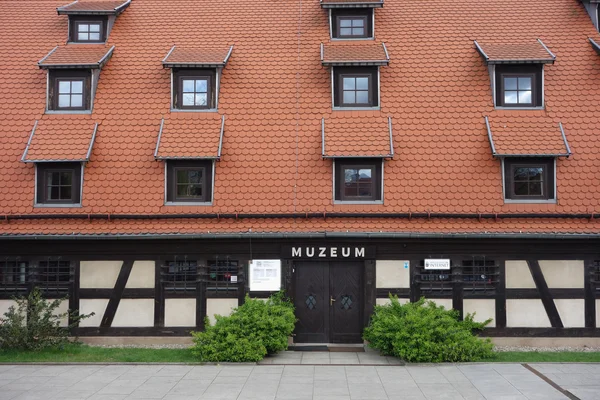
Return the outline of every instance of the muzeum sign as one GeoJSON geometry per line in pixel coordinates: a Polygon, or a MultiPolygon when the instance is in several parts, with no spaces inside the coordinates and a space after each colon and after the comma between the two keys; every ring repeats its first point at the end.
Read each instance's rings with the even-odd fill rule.
{"type": "Polygon", "coordinates": [[[362,245],[356,246],[349,246],[345,245],[339,246],[315,246],[309,245],[307,246],[288,246],[283,249],[283,258],[302,259],[365,259],[374,258],[375,254],[375,250],[374,246],[366,246],[362,245]]]}

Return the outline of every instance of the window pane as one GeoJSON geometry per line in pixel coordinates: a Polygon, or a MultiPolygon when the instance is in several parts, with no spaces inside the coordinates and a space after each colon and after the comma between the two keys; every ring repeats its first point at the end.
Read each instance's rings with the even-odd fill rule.
{"type": "Polygon", "coordinates": [[[357,184],[355,183],[346,183],[345,185],[344,192],[344,196],[348,197],[349,196],[356,196],[358,195],[358,191],[357,184]]]}
{"type": "Polygon", "coordinates": [[[352,20],[348,19],[343,19],[341,20],[340,21],[340,27],[351,27],[352,25],[352,20]]]}
{"type": "Polygon", "coordinates": [[[359,90],[368,90],[369,88],[369,78],[365,77],[360,77],[362,78],[356,78],[356,89],[359,90]]]}
{"type": "Polygon", "coordinates": [[[198,92],[207,92],[207,80],[195,80],[196,84],[195,91],[198,92]]]}
{"type": "Polygon", "coordinates": [[[78,31],[81,32],[86,32],[90,29],[89,28],[88,24],[79,24],[78,27],[78,31]]]}
{"type": "Polygon", "coordinates": [[[194,92],[194,80],[183,80],[183,92],[194,92]]]}
{"type": "Polygon", "coordinates": [[[72,191],[72,187],[70,186],[61,186],[60,189],[60,199],[63,200],[69,200],[71,199],[72,191]]]}
{"type": "Polygon", "coordinates": [[[90,29],[89,27],[90,32],[100,32],[100,24],[90,24],[90,29]]]}
{"type": "Polygon", "coordinates": [[[529,180],[536,181],[542,181],[543,169],[542,167],[537,167],[535,168],[529,168],[528,170],[529,176],[529,180]]]}
{"type": "Polygon", "coordinates": [[[505,79],[504,77],[504,89],[507,90],[517,90],[517,78],[510,78],[506,77],[505,79]]]}
{"type": "Polygon", "coordinates": [[[100,34],[98,33],[90,33],[89,38],[89,40],[93,40],[96,41],[100,40],[100,34]]]}
{"type": "Polygon", "coordinates": [[[534,182],[529,184],[529,195],[535,195],[539,196],[543,195],[542,190],[542,184],[539,182],[534,182]]]}
{"type": "Polygon", "coordinates": [[[355,78],[345,78],[347,77],[343,78],[343,90],[354,90],[355,88],[355,78]]]}
{"type": "Polygon", "coordinates": [[[59,99],[58,106],[61,107],[69,107],[70,105],[70,95],[59,95],[59,99]]]}
{"type": "Polygon", "coordinates": [[[514,185],[514,191],[515,195],[519,195],[524,196],[528,195],[528,183],[526,182],[515,182],[514,185]]]}
{"type": "Polygon", "coordinates": [[[343,103],[348,104],[355,104],[356,102],[355,96],[355,92],[353,91],[345,91],[343,94],[343,103]]]}
{"type": "Polygon", "coordinates": [[[505,91],[504,102],[507,104],[517,104],[517,92],[515,91],[505,91]]]}
{"type": "Polygon", "coordinates": [[[79,32],[78,35],[78,40],[82,41],[89,40],[89,34],[86,32],[79,32]]]}
{"type": "Polygon", "coordinates": [[[83,82],[81,81],[72,81],[71,84],[71,93],[79,94],[83,93],[83,82]]]}
{"type": "Polygon", "coordinates": [[[353,27],[364,27],[364,20],[362,19],[355,19],[357,20],[353,20],[353,27]]]}
{"type": "Polygon", "coordinates": [[[48,186],[57,185],[59,184],[60,174],[57,172],[47,172],[46,178],[48,186]]]}
{"type": "Polygon", "coordinates": [[[364,184],[360,184],[358,190],[358,194],[359,196],[370,197],[372,196],[372,188],[370,184],[366,185],[364,184]]]}
{"type": "Polygon", "coordinates": [[[340,35],[345,36],[351,36],[352,34],[352,28],[340,28],[340,35]]]}
{"type": "Polygon", "coordinates": [[[70,93],[71,82],[69,81],[59,81],[59,93],[70,93]]]}
{"type": "Polygon", "coordinates": [[[59,191],[60,187],[56,186],[52,186],[48,188],[48,199],[51,200],[59,200],[59,191]]]}
{"type": "Polygon", "coordinates": [[[196,94],[195,99],[195,105],[198,106],[206,106],[207,104],[207,95],[205,92],[204,94],[200,93],[201,94],[196,94]]]}
{"type": "Polygon", "coordinates": [[[190,196],[198,198],[202,197],[202,185],[196,184],[188,186],[190,187],[190,196]]]}
{"type": "Polygon", "coordinates": [[[188,197],[188,193],[189,185],[185,185],[187,184],[183,185],[177,185],[177,197],[188,197]]]}
{"type": "Polygon", "coordinates": [[[345,170],[344,168],[345,182],[346,183],[348,183],[356,181],[358,174],[358,170],[354,169],[350,169],[346,168],[345,170]]]}
{"type": "Polygon", "coordinates": [[[359,36],[363,36],[364,34],[364,28],[353,28],[352,33],[352,35],[359,36]]]}
{"type": "Polygon", "coordinates": [[[530,77],[519,77],[518,80],[518,89],[521,90],[531,90],[532,86],[531,85],[532,78],[530,77]]]}
{"type": "Polygon", "coordinates": [[[361,169],[358,171],[359,179],[362,182],[371,182],[372,174],[372,170],[370,169],[361,169]]]}
{"type": "Polygon", "coordinates": [[[72,95],[71,98],[71,107],[81,107],[82,105],[82,95],[72,95]]]}
{"type": "Polygon", "coordinates": [[[188,182],[193,183],[202,183],[202,170],[189,170],[188,173],[188,182]]]}
{"type": "Polygon", "coordinates": [[[69,172],[61,172],[60,175],[60,185],[71,185],[72,183],[72,174],[69,172]]]}
{"type": "Polygon", "coordinates": [[[528,104],[532,102],[532,92],[530,91],[520,91],[519,94],[519,103],[528,104]]]}
{"type": "Polygon", "coordinates": [[[368,91],[357,91],[356,94],[356,103],[359,104],[369,104],[368,91]]]}
{"type": "Polygon", "coordinates": [[[189,182],[188,179],[188,171],[186,170],[177,170],[176,175],[177,175],[176,180],[177,184],[186,184],[189,182]]]}
{"type": "Polygon", "coordinates": [[[194,94],[192,93],[184,93],[183,96],[183,105],[186,106],[194,106],[194,94]]]}

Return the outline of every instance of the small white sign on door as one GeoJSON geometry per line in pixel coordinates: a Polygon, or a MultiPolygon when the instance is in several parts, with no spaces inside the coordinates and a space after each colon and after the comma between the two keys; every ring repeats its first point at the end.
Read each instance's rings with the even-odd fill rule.
{"type": "Polygon", "coordinates": [[[450,270],[450,259],[426,259],[425,258],[424,263],[425,270],[450,270]]]}
{"type": "Polygon", "coordinates": [[[250,291],[277,291],[281,289],[281,260],[251,260],[249,267],[249,281],[250,291]]]}

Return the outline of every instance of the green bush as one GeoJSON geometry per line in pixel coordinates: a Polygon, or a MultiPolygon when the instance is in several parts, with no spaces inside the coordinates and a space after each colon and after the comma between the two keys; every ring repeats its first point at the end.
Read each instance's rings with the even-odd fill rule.
{"type": "Polygon", "coordinates": [[[43,297],[39,289],[34,288],[27,297],[22,296],[14,298],[17,303],[16,307],[12,305],[0,320],[0,349],[27,350],[40,350],[55,347],[62,347],[69,342],[69,329],[75,327],[79,321],[95,314],[80,315],[75,311],[70,310],[64,313],[56,313],[63,299],[48,301],[43,297]],[[70,317],[74,322],[67,327],[60,327],[61,320],[70,317]]]}
{"type": "Polygon", "coordinates": [[[231,315],[226,317],[216,315],[216,322],[211,326],[207,319],[204,332],[192,332],[194,344],[191,352],[202,361],[211,362],[252,362],[261,360],[266,355],[287,349],[288,338],[294,330],[295,320],[293,305],[281,292],[273,295],[266,301],[246,297],[244,304],[233,311],[231,315]]]}
{"type": "Polygon", "coordinates": [[[480,323],[473,321],[473,314],[467,314],[463,321],[459,320],[459,311],[446,309],[422,298],[418,302],[401,305],[396,297],[390,296],[391,304],[376,307],[369,324],[364,333],[364,339],[369,342],[369,346],[379,350],[382,354],[395,356],[410,362],[456,362],[475,361],[491,357],[493,353],[493,345],[489,339],[481,339],[474,335],[473,331],[483,329],[492,319],[480,323]]]}

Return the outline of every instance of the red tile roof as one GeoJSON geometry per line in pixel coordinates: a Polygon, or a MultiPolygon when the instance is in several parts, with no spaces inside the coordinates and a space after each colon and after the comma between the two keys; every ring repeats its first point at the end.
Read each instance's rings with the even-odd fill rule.
{"type": "Polygon", "coordinates": [[[324,8],[331,8],[354,7],[383,7],[384,1],[382,0],[320,0],[321,6],[324,8]]]}
{"type": "Polygon", "coordinates": [[[544,44],[539,38],[536,42],[532,41],[528,43],[502,44],[494,43],[479,43],[475,41],[476,47],[488,65],[489,64],[524,62],[551,63],[555,62],[555,56],[544,44]]]}
{"type": "Polygon", "coordinates": [[[209,158],[217,159],[221,157],[221,146],[223,138],[225,121],[225,117],[215,113],[182,113],[173,113],[166,119],[162,122],[155,152],[155,158],[160,159],[186,159],[209,158]]]}
{"type": "Polygon", "coordinates": [[[233,50],[233,46],[214,48],[203,48],[185,49],[175,46],[174,46],[163,60],[163,65],[166,67],[179,66],[224,66],[226,65],[233,50]]]}
{"type": "Polygon", "coordinates": [[[67,44],[69,45],[58,46],[53,49],[43,58],[37,63],[42,68],[69,68],[73,67],[88,68],[102,68],[105,63],[109,60],[112,55],[115,46],[95,45],[67,44]]]}
{"type": "Polygon", "coordinates": [[[132,0],[79,0],[74,2],[57,8],[58,15],[67,14],[101,14],[108,15],[113,14],[118,14],[124,11],[128,7],[132,0]]]}
{"type": "MultiPolygon", "coordinates": [[[[510,233],[529,232],[600,233],[600,221],[580,218],[448,219],[341,218],[307,219],[219,219],[145,220],[115,219],[111,216],[177,214],[345,213],[349,212],[511,214],[517,213],[600,214],[600,111],[600,73],[598,56],[585,38],[599,36],[582,4],[571,0],[547,0],[543,3],[518,0],[489,1],[459,0],[444,2],[444,7],[423,7],[422,2],[391,1],[374,13],[377,42],[385,42],[393,61],[380,71],[381,111],[351,111],[356,118],[391,115],[393,119],[395,157],[384,162],[384,205],[333,204],[332,194],[332,164],[321,155],[321,119],[330,120],[341,111],[332,111],[330,69],[320,65],[319,43],[329,43],[328,13],[316,2],[292,3],[279,1],[135,0],[116,21],[107,42],[119,48],[100,73],[91,120],[100,123],[93,151],[84,173],[82,207],[70,209],[34,208],[35,167],[20,162],[35,120],[44,121],[47,75],[36,64],[53,47],[67,39],[68,19],[55,13],[66,1],[4,0],[2,5],[0,50],[9,55],[0,60],[0,215],[92,214],[111,215],[110,220],[29,219],[0,222],[0,234],[76,234],[249,232],[305,232],[510,233]],[[221,162],[216,165],[213,206],[166,206],[164,196],[164,163],[155,161],[154,154],[161,119],[170,120],[171,91],[170,72],[160,63],[174,43],[183,48],[228,47],[235,42],[235,51],[221,77],[218,113],[227,115],[221,162]],[[563,124],[574,155],[557,160],[557,204],[506,204],[503,200],[500,162],[492,156],[483,117],[504,118],[511,122],[542,116],[563,124]],[[557,55],[555,65],[545,66],[545,110],[496,110],[494,106],[488,70],[472,43],[535,43],[538,37],[557,55]]],[[[73,123],[66,117],[65,128],[73,123]]]]}
{"type": "Polygon", "coordinates": [[[387,65],[389,62],[389,56],[384,43],[370,43],[366,44],[363,42],[336,42],[321,45],[321,60],[323,65],[387,65]]]}
{"type": "Polygon", "coordinates": [[[393,157],[394,151],[393,147],[392,128],[392,122],[390,117],[380,116],[366,116],[358,118],[347,113],[343,113],[323,120],[323,157],[329,158],[346,157],[393,157]]]}
{"type": "Polygon", "coordinates": [[[36,121],[26,148],[23,154],[22,161],[27,162],[75,161],[88,161],[90,157],[97,132],[98,124],[93,121],[89,115],[46,115],[43,119],[36,121]]]}
{"type": "Polygon", "coordinates": [[[489,128],[488,132],[493,155],[498,156],[530,156],[534,155],[543,156],[569,156],[571,152],[564,129],[561,123],[554,122],[551,118],[541,115],[539,117],[513,118],[505,116],[501,117],[499,116],[489,119],[486,118],[489,128]]]}

